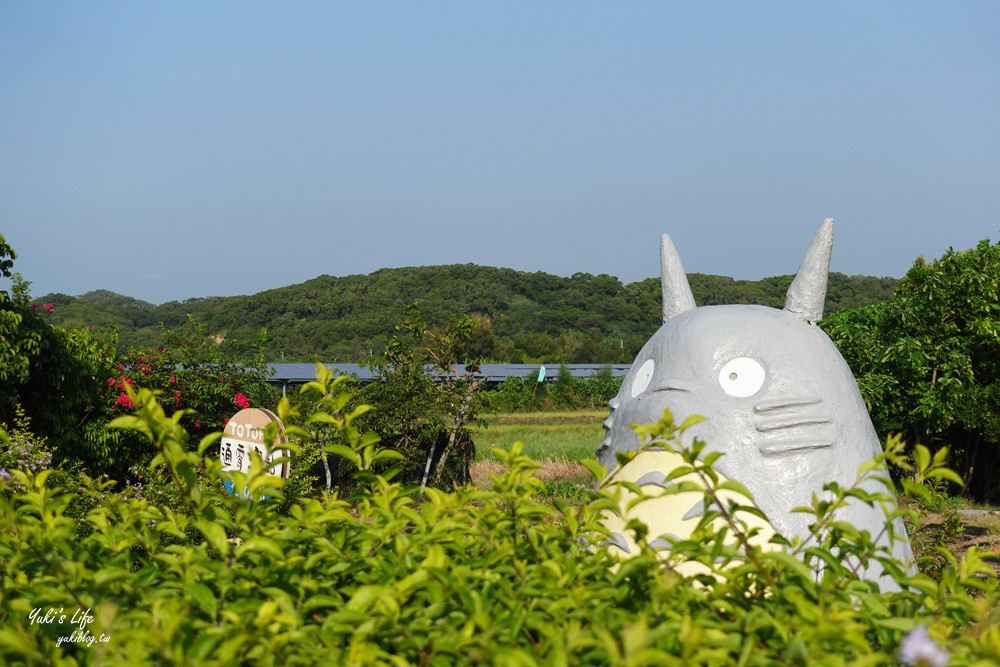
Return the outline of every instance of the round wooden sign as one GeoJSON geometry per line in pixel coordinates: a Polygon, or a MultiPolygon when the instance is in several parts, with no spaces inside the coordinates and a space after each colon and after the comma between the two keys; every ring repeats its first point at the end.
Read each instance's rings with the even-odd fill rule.
{"type": "MultiPolygon", "coordinates": [[[[220,442],[219,454],[223,470],[238,470],[245,473],[249,471],[251,461],[250,452],[255,451],[267,465],[277,458],[287,456],[287,450],[280,446],[288,442],[283,433],[283,427],[278,417],[271,411],[259,408],[246,408],[241,410],[228,420],[224,428],[224,435],[220,442]],[[275,422],[278,427],[278,435],[273,447],[269,450],[264,440],[264,431],[267,425],[275,422]]],[[[289,465],[286,461],[279,464],[274,464],[270,467],[269,474],[287,479],[289,472],[289,465]]],[[[232,482],[226,482],[227,492],[233,493],[232,482]]]]}

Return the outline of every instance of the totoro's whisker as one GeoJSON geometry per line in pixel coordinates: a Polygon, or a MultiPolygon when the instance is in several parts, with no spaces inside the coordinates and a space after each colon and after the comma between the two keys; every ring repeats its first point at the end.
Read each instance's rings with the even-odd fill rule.
{"type": "Polygon", "coordinates": [[[830,441],[781,441],[760,446],[759,451],[766,456],[770,456],[815,449],[823,449],[832,447],[834,443],[830,441]]]}
{"type": "Polygon", "coordinates": [[[763,432],[784,429],[795,428],[801,426],[813,425],[831,423],[832,419],[827,416],[818,415],[818,416],[795,418],[775,418],[766,420],[762,420],[755,424],[756,430],[763,432]]]}
{"type": "Polygon", "coordinates": [[[766,400],[760,401],[754,405],[754,411],[758,413],[766,412],[783,409],[807,406],[820,403],[824,400],[819,397],[807,397],[797,398],[785,398],[766,400]]]}

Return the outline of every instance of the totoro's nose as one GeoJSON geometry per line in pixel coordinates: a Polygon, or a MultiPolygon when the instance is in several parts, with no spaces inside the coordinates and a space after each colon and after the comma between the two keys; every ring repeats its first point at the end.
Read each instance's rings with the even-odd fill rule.
{"type": "Polygon", "coordinates": [[[606,432],[613,426],[614,420],[614,413],[617,409],[619,404],[617,398],[616,398],[609,401],[610,411],[609,417],[601,424],[606,432]]]}

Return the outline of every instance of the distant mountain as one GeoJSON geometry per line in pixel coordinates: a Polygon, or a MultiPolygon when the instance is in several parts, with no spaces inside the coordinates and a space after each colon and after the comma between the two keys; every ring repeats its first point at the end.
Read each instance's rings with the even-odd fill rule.
{"type": "MultiPolygon", "coordinates": [[[[567,278],[544,273],[463,264],[439,266],[383,269],[368,275],[337,277],[323,275],[309,281],[248,296],[199,298],[156,305],[101,289],[76,297],[53,293],[35,300],[56,306],[50,321],[66,328],[98,328],[117,325],[122,348],[155,346],[163,338],[163,328],[182,328],[191,317],[235,354],[247,348],[264,328],[267,336],[266,353],[269,361],[363,361],[370,351],[381,349],[403,317],[408,304],[417,303],[424,318],[432,325],[444,324],[462,314],[474,315],[478,325],[466,351],[469,357],[501,362],[628,363],[660,323],[660,286],[658,277],[624,285],[614,276],[579,273],[567,278]]],[[[753,282],[706,274],[688,274],[697,304],[750,303],[781,307],[792,276],[776,276],[753,282]]],[[[882,301],[890,297],[897,279],[831,274],[827,298],[827,313],[882,301]]]]}

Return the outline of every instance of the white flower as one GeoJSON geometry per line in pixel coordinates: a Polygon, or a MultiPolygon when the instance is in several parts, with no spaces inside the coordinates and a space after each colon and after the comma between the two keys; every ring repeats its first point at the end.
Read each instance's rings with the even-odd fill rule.
{"type": "Polygon", "coordinates": [[[926,626],[918,625],[901,640],[899,659],[903,664],[914,667],[945,667],[950,657],[949,653],[939,646],[928,634],[926,626]]]}

